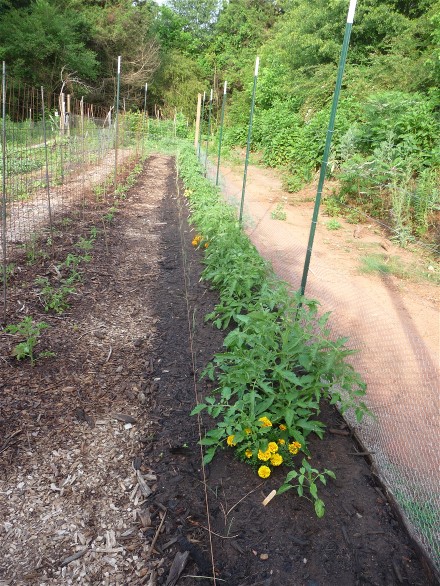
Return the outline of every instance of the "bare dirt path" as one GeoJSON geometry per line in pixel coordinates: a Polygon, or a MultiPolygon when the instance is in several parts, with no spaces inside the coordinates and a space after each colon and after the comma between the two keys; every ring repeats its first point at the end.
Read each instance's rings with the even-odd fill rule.
{"type": "MultiPolygon", "coordinates": [[[[338,218],[342,229],[330,231],[324,225],[330,219],[320,212],[306,294],[321,301],[323,311],[332,311],[331,326],[335,334],[350,337],[350,346],[359,351],[352,359],[353,366],[362,373],[368,385],[367,402],[378,419],[368,419],[360,426],[353,421],[367,449],[373,453],[373,459],[385,481],[397,495],[409,502],[428,503],[436,513],[431,519],[421,519],[430,528],[431,540],[427,545],[440,565],[440,548],[435,552],[434,542],[440,543],[438,524],[440,520],[440,460],[438,446],[440,441],[439,342],[440,331],[439,310],[439,287],[429,282],[413,282],[386,275],[366,275],[359,273],[360,257],[366,254],[383,252],[385,244],[388,256],[396,255],[409,262],[414,257],[385,238],[383,232],[374,225],[356,227],[338,218]]],[[[248,171],[244,218],[247,232],[262,255],[271,261],[277,274],[292,284],[294,289],[299,289],[309,232],[315,188],[310,188],[295,196],[295,203],[291,206],[292,195],[283,191],[279,176],[273,170],[250,166],[248,171]],[[272,213],[280,203],[284,205],[286,221],[272,219],[272,213]]],[[[241,196],[243,168],[223,166],[222,189],[227,199],[236,204],[241,196]]]]}

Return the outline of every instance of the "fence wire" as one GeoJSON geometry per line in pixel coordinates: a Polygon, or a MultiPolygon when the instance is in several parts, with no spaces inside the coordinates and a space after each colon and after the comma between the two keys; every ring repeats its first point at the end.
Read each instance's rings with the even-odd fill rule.
{"type": "Polygon", "coordinates": [[[113,108],[106,109],[75,98],[68,94],[50,94],[41,89],[30,87],[6,75],[1,97],[0,126],[3,130],[0,145],[0,172],[2,221],[0,225],[0,238],[2,254],[0,281],[3,291],[3,315],[6,320],[8,276],[13,269],[17,253],[29,251],[42,236],[50,241],[53,229],[74,216],[84,217],[95,203],[112,203],[118,196],[119,182],[128,167],[141,157],[145,156],[158,144],[174,148],[179,137],[187,133],[187,121],[177,117],[173,120],[150,119],[146,112],[120,112],[116,120],[113,108]]]}
{"type": "MultiPolygon", "coordinates": [[[[329,325],[333,336],[349,336],[349,346],[358,352],[351,357],[352,366],[362,374],[368,386],[366,403],[374,415],[358,423],[352,413],[345,416],[372,459],[374,470],[397,503],[410,533],[424,549],[436,569],[440,571],[440,462],[438,446],[440,441],[438,349],[439,345],[438,312],[433,298],[433,304],[411,296],[411,311],[406,306],[406,300],[386,273],[382,273],[372,289],[371,278],[340,262],[345,242],[329,250],[325,225],[320,221],[317,229],[315,250],[312,257],[305,296],[319,300],[323,311],[332,311],[329,325]],[[429,338],[416,314],[422,311],[432,322],[434,334],[429,338]]],[[[271,262],[276,273],[295,290],[299,289],[306,249],[312,210],[300,221],[298,208],[286,206],[287,199],[281,188],[265,185],[261,176],[253,177],[252,169],[248,175],[243,217],[246,231],[261,254],[271,262]],[[287,215],[277,219],[276,207],[287,215]]],[[[237,173],[220,174],[219,186],[226,200],[239,209],[242,186],[237,173]]],[[[211,181],[215,183],[217,168],[202,155],[201,161],[211,181]]]]}

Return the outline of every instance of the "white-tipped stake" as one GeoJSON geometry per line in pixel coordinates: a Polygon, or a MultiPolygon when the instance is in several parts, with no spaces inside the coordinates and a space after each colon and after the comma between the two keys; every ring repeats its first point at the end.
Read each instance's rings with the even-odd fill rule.
{"type": "Polygon", "coordinates": [[[226,94],[227,92],[227,81],[225,81],[224,84],[224,92],[222,93],[226,94]]]}
{"type": "Polygon", "coordinates": [[[145,86],[145,92],[147,92],[148,88],[148,83],[146,83],[145,86]]]}
{"type": "Polygon", "coordinates": [[[203,94],[203,101],[205,101],[206,95],[206,91],[204,91],[203,94]]]}
{"type": "Polygon", "coordinates": [[[357,0],[350,0],[350,2],[348,14],[347,19],[347,23],[352,24],[354,20],[354,16],[357,2],[357,0]]]}
{"type": "Polygon", "coordinates": [[[275,497],[277,492],[276,490],[272,490],[268,495],[262,502],[263,507],[264,506],[268,506],[266,505],[275,497]]]}
{"type": "Polygon", "coordinates": [[[119,75],[121,71],[121,56],[118,56],[117,73],[119,75]]]}
{"type": "Polygon", "coordinates": [[[255,70],[254,75],[255,77],[258,76],[259,64],[259,58],[257,55],[255,65],[255,70]]]}
{"type": "Polygon", "coordinates": [[[210,96],[210,100],[212,103],[213,97],[213,89],[211,89],[210,96]]]}

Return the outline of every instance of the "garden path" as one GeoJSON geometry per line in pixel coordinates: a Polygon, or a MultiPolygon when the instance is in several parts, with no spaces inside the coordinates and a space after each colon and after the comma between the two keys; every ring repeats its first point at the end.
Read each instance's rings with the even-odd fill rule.
{"type": "MultiPolygon", "coordinates": [[[[433,283],[398,278],[390,274],[362,274],[360,270],[361,256],[384,253],[386,263],[395,256],[407,265],[439,271],[440,266],[433,267],[433,261],[413,254],[394,245],[381,228],[375,224],[356,226],[338,218],[340,229],[331,231],[325,227],[329,219],[321,212],[318,223],[305,295],[318,299],[324,311],[332,311],[330,323],[334,335],[349,336],[349,346],[358,351],[352,358],[352,365],[363,374],[368,386],[367,403],[375,415],[375,419],[367,418],[360,425],[350,418],[365,446],[373,455],[373,460],[386,484],[400,501],[426,503],[435,511],[434,518],[440,520],[440,461],[438,447],[440,440],[439,393],[439,336],[440,332],[438,287],[433,283]]],[[[309,187],[294,196],[284,191],[279,175],[273,170],[250,165],[248,170],[244,212],[244,221],[247,232],[261,254],[272,262],[275,272],[295,289],[299,289],[308,238],[316,186],[309,187]],[[272,215],[280,204],[286,216],[285,221],[274,219],[272,215]]],[[[241,196],[242,182],[242,167],[224,166],[222,170],[221,188],[228,200],[237,205],[241,196]]],[[[438,543],[440,537],[434,521],[423,521],[432,527],[424,527],[438,543]]]]}

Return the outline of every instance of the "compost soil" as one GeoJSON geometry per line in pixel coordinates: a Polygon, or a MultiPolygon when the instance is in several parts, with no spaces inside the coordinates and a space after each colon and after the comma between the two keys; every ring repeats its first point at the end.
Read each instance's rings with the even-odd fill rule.
{"type": "MultiPolygon", "coordinates": [[[[337,477],[319,491],[327,506],[324,518],[316,518],[311,503],[289,491],[262,506],[263,499],[282,482],[282,473],[262,482],[248,466],[234,459],[232,450],[224,449],[207,468],[202,466],[199,439],[211,422],[188,414],[213,384],[199,376],[208,362],[221,349],[224,335],[203,319],[217,301],[217,294],[201,279],[203,252],[190,245],[194,234],[187,221],[187,207],[178,182],[173,157],[154,155],[147,160],[143,173],[122,204],[114,222],[100,232],[69,310],[61,315],[46,315],[33,285],[36,275],[56,276],[55,261],[43,258],[30,267],[21,257],[8,300],[8,323],[15,323],[28,314],[51,325],[43,334],[38,349],[56,352],[56,356],[18,364],[10,354],[15,338],[2,335],[0,370],[0,548],[0,585],[57,584],[161,585],[298,586],[436,584],[434,576],[407,533],[352,433],[336,410],[324,404],[321,417],[328,427],[323,441],[311,438],[312,465],[333,470],[337,477]]],[[[73,219],[68,232],[55,240],[55,256],[61,260],[71,251],[77,238],[98,223],[105,209],[90,204],[89,213],[73,219]]]]}

